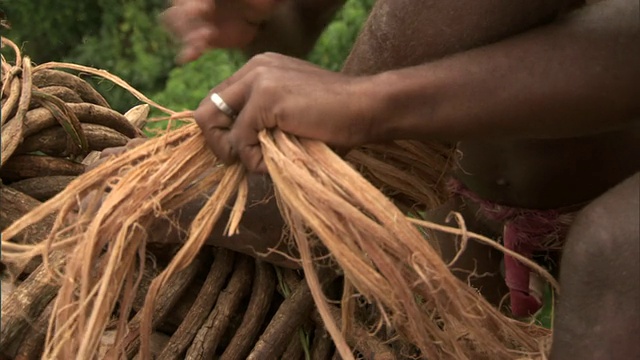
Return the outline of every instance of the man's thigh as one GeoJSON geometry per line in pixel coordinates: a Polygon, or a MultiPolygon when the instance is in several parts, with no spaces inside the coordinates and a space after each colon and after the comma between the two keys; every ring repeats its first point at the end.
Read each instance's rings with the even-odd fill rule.
{"type": "Polygon", "coordinates": [[[560,271],[561,291],[555,319],[554,338],[551,356],[553,360],[576,359],[631,359],[640,357],[640,343],[637,338],[640,333],[640,250],[639,220],[640,172],[631,177],[609,191],[589,205],[579,214],[568,236],[560,271]]]}

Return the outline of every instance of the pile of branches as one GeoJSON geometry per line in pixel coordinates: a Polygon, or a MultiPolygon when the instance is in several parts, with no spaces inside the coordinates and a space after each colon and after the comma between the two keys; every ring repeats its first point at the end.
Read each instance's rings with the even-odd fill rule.
{"type": "MultiPolygon", "coordinates": [[[[11,48],[15,54],[15,63],[11,64],[2,56],[1,120],[1,135],[2,141],[0,171],[2,206],[0,210],[0,228],[5,228],[41,203],[53,197],[65,188],[74,179],[85,172],[85,168],[98,159],[101,149],[124,146],[133,138],[145,137],[141,129],[144,125],[149,111],[149,105],[138,106],[123,115],[112,109],[100,93],[79,77],[66,72],[40,67],[34,68],[28,56],[22,56],[18,47],[8,39],[2,37],[2,45],[11,48]]],[[[18,241],[29,243],[45,238],[50,229],[51,219],[30,228],[18,241]]],[[[29,270],[38,264],[34,261],[29,270]]]]}
{"type": "MultiPolygon", "coordinates": [[[[243,355],[265,358],[260,349],[280,344],[267,357],[299,346],[289,333],[271,328],[271,324],[284,321],[277,312],[270,317],[263,302],[258,316],[254,298],[262,298],[273,282],[272,267],[239,255],[230,260],[229,252],[217,249],[211,264],[211,249],[204,244],[229,203],[233,210],[226,221],[226,234],[237,234],[248,195],[247,176],[241,165],[222,166],[207,147],[196,124],[188,124],[103,163],[72,181],[63,190],[10,224],[2,233],[2,260],[13,268],[14,275],[23,273],[36,258],[44,263],[29,275],[35,285],[51,289],[48,298],[22,285],[9,296],[10,308],[3,304],[2,349],[24,335],[24,329],[35,321],[48,324],[43,352],[45,358],[91,358],[100,352],[110,330],[114,331],[105,355],[150,358],[152,338],[176,311],[192,282],[205,277],[193,303],[160,351],[173,357],[224,354],[240,340],[243,355]],[[159,217],[175,222],[178,210],[212,188],[216,189],[186,229],[186,242],[169,253],[156,251],[147,230],[159,217]],[[35,226],[48,222],[45,234],[32,244],[19,241],[35,226]],[[244,332],[264,328],[263,335],[252,347],[253,338],[244,332]],[[96,193],[105,195],[81,206],[81,201],[96,193]],[[280,340],[260,339],[274,332],[280,340]],[[5,323],[5,309],[12,317],[5,323]]],[[[289,237],[299,253],[305,280],[288,281],[292,295],[287,298],[285,286],[278,286],[283,297],[278,312],[304,314],[290,330],[300,326],[307,335],[313,329],[313,348],[331,348],[331,341],[342,358],[349,359],[358,353],[392,358],[399,353],[385,344],[397,340],[406,355],[430,358],[479,359],[533,358],[544,354],[542,347],[550,333],[536,326],[517,322],[502,314],[465,283],[454,277],[418,227],[443,231],[493,244],[490,240],[461,229],[447,228],[409,217],[390,200],[390,196],[419,203],[427,209],[438,205],[447,197],[442,189],[442,176],[450,162],[451,149],[443,145],[406,142],[368,146],[351,152],[346,163],[322,143],[292,137],[275,129],[259,134],[263,151],[289,237]],[[313,249],[325,248],[334,267],[326,271],[326,258],[314,257],[313,249]],[[329,300],[338,280],[342,307],[336,308],[329,300]],[[362,300],[370,314],[362,314],[354,299],[362,300]],[[285,307],[301,297],[298,307],[285,307]],[[364,336],[375,325],[376,335],[364,336]]],[[[127,89],[140,100],[170,114],[172,119],[190,120],[191,112],[176,113],[155,103],[108,72],[70,64],[48,63],[31,70],[26,57],[18,65],[22,86],[40,71],[61,67],[101,76],[127,89]]],[[[54,152],[72,162],[87,148],[75,119],[63,122],[57,117],[74,117],[50,106],[53,118],[60,123],[66,137],[65,150],[57,145],[54,152]]],[[[24,139],[24,121],[12,131],[24,139]]],[[[26,93],[23,87],[17,101],[24,105],[26,93]]],[[[26,110],[19,105],[12,122],[26,110]]],[[[6,147],[20,149],[27,140],[6,147]]],[[[2,65],[6,75],[14,68],[2,65]]]]}

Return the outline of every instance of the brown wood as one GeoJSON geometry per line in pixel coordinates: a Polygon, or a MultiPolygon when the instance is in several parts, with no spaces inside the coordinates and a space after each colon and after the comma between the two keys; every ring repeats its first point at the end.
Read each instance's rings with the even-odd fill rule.
{"type": "Polygon", "coordinates": [[[64,86],[71,89],[81,97],[84,101],[109,108],[110,107],[108,103],[101,94],[85,81],[79,77],[69,73],[57,70],[42,69],[35,72],[33,76],[33,84],[38,87],[57,86],[64,86]]]}
{"type": "Polygon", "coordinates": [[[255,278],[253,284],[252,292],[246,312],[239,327],[219,360],[225,360],[244,359],[250,351],[262,327],[264,321],[273,299],[276,279],[272,265],[256,260],[255,278]]]}
{"type": "MultiPolygon", "coordinates": [[[[0,349],[6,349],[26,335],[27,328],[36,321],[45,308],[58,292],[60,285],[52,280],[48,271],[41,265],[11,293],[3,303],[1,308],[0,345],[0,349]]],[[[66,254],[59,252],[53,252],[50,257],[50,265],[55,269],[61,270],[65,262],[66,254]]]]}
{"type": "MultiPolygon", "coordinates": [[[[105,126],[117,131],[130,138],[138,137],[142,136],[142,132],[127,120],[123,115],[112,109],[89,103],[67,103],[66,105],[76,116],[80,122],[100,125],[105,126]]],[[[45,108],[37,108],[27,112],[24,121],[24,136],[26,137],[58,124],[58,122],[50,111],[45,108]]]]}
{"type": "Polygon", "coordinates": [[[77,176],[46,176],[44,177],[38,177],[21,180],[10,184],[9,187],[21,192],[39,201],[43,202],[53,197],[66,188],[70,182],[74,180],[77,176]]]}
{"type": "MultiPolygon", "coordinates": [[[[0,185],[0,231],[2,231],[14,222],[41,204],[39,201],[17,190],[7,186],[0,185]]],[[[48,236],[53,226],[55,219],[55,215],[51,214],[35,224],[29,226],[18,234],[12,241],[18,243],[36,243],[41,241],[48,236]]],[[[5,264],[12,273],[21,272],[28,274],[32,273],[40,264],[42,260],[38,257],[34,257],[23,269],[19,269],[13,264],[5,264]]]]}
{"type": "Polygon", "coordinates": [[[156,360],[180,359],[191,343],[215,304],[220,292],[225,284],[229,275],[233,269],[234,257],[235,253],[225,249],[220,249],[216,251],[215,258],[205,281],[199,292],[198,296],[180,325],[162,351],[156,360]]]}
{"type": "Polygon", "coordinates": [[[85,172],[85,165],[68,160],[49,156],[27,155],[17,155],[8,160],[0,170],[0,177],[4,180],[15,181],[28,178],[48,176],[77,176],[85,172]]]}
{"type": "Polygon", "coordinates": [[[30,327],[29,332],[22,343],[19,347],[14,360],[36,360],[40,359],[43,351],[47,331],[55,302],[56,301],[52,299],[40,315],[35,323],[30,327]]]}
{"type": "MultiPolygon", "coordinates": [[[[355,321],[353,321],[350,332],[346,334],[346,338],[345,339],[348,345],[362,354],[365,358],[375,360],[393,360],[398,359],[391,347],[387,346],[382,340],[374,336],[370,335],[364,326],[355,321]]],[[[338,324],[341,323],[341,311],[338,307],[330,305],[329,307],[332,316],[338,324]]],[[[324,326],[322,319],[318,312],[314,310],[312,317],[315,323],[319,326],[324,326]]]]}
{"type": "MultiPolygon", "coordinates": [[[[84,102],[79,95],[69,88],[64,86],[46,86],[37,90],[48,95],[54,96],[66,103],[79,103],[84,102]]],[[[29,110],[42,106],[36,101],[32,100],[29,106],[29,110]]]]}
{"type": "MultiPolygon", "coordinates": [[[[60,126],[54,126],[41,131],[26,138],[16,151],[17,155],[32,152],[39,151],[48,155],[59,156],[68,156],[68,137],[66,131],[60,126]]],[[[99,151],[108,148],[125,146],[130,138],[108,127],[100,125],[87,123],[82,123],[81,127],[88,141],[89,149],[99,151]]]]}
{"type": "Polygon", "coordinates": [[[221,339],[228,327],[232,316],[238,309],[241,302],[250,292],[253,274],[253,259],[247,256],[240,256],[236,262],[234,272],[229,281],[227,286],[218,298],[215,306],[198,332],[191,345],[187,351],[185,359],[213,359],[217,348],[221,339]]]}
{"type": "Polygon", "coordinates": [[[323,324],[317,324],[315,330],[313,339],[311,347],[311,360],[327,360],[331,359],[334,349],[333,342],[329,334],[323,324]]]}
{"type": "Polygon", "coordinates": [[[306,320],[314,305],[314,301],[310,290],[305,281],[300,281],[293,290],[290,296],[285,299],[271,320],[269,324],[257,342],[247,358],[249,360],[274,359],[281,355],[299,327],[306,320]]]}
{"type": "MultiPolygon", "coordinates": [[[[194,279],[202,263],[202,259],[197,256],[191,264],[171,277],[165,286],[160,290],[159,295],[155,302],[152,320],[152,328],[155,328],[166,316],[172,309],[194,279]]],[[[139,311],[129,322],[128,327],[129,331],[123,340],[123,344],[127,358],[132,359],[138,351],[140,344],[140,322],[142,318],[142,312],[139,311]]],[[[115,349],[111,349],[107,356],[107,358],[111,352],[115,349]]]]}

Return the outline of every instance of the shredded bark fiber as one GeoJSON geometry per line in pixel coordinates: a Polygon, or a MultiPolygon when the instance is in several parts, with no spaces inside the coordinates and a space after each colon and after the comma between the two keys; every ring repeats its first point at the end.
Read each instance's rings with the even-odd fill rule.
{"type": "MultiPolygon", "coordinates": [[[[354,355],[338,326],[323,291],[311,248],[321,242],[355,291],[380,309],[380,319],[417,347],[423,357],[433,359],[508,359],[537,357],[550,333],[536,326],[515,321],[502,314],[465,283],[455,278],[413,221],[371,182],[379,184],[386,194],[399,194],[430,208],[442,201],[444,192],[439,192],[440,178],[450,159],[446,146],[427,147],[407,142],[367,147],[352,153],[352,159],[369,180],[322,143],[292,137],[277,130],[260,133],[264,157],[275,187],[280,210],[300,254],[308,291],[342,359],[353,359],[354,355]]],[[[187,230],[188,238],[169,264],[152,282],[140,313],[139,334],[141,359],[149,359],[149,339],[155,320],[155,310],[163,289],[181,272],[192,265],[210,233],[228,204],[233,204],[231,215],[226,221],[228,234],[236,233],[246,201],[248,189],[245,171],[240,165],[221,166],[208,149],[198,127],[192,123],[152,140],[106,162],[71,182],[66,189],[15,222],[2,232],[2,261],[23,267],[33,257],[42,256],[49,265],[51,254],[66,252],[65,267],[61,274],[51,271],[51,280],[60,286],[44,351],[44,358],[89,359],[94,354],[115,310],[119,306],[113,355],[119,358],[137,334],[125,336],[130,308],[143,271],[148,235],[145,230],[157,217],[171,217],[173,212],[211,188],[217,188],[187,230]],[[39,244],[19,244],[12,241],[21,231],[51,215],[57,215],[50,234],[39,244]],[[80,199],[93,199],[81,207],[80,199]]],[[[156,104],[118,78],[103,71],[71,64],[49,63],[33,68],[34,73],[44,69],[67,68],[102,76],[129,90],[141,100],[166,112],[174,119],[190,119],[190,112],[177,114],[156,104]]],[[[225,301],[236,302],[236,295],[250,293],[250,285],[239,281],[225,301]]],[[[464,229],[453,229],[465,238],[489,241],[464,229]]],[[[433,227],[431,223],[421,222],[420,226],[433,227]]]]}

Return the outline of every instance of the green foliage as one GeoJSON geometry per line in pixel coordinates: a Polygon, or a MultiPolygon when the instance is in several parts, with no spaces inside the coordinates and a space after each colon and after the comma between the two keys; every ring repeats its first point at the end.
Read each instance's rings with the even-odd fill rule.
{"type": "MultiPolygon", "coordinates": [[[[68,54],[63,60],[105,69],[122,78],[136,88],[144,93],[151,93],[164,86],[169,72],[174,66],[174,50],[168,35],[158,23],[158,17],[164,2],[157,0],[98,0],[102,10],[101,24],[99,32],[84,37],[83,43],[68,54]]],[[[98,88],[105,95],[112,106],[120,111],[125,111],[134,105],[137,101],[127,92],[108,83],[99,83],[98,88]]]]}
{"type": "Polygon", "coordinates": [[[348,0],[333,21],[322,34],[308,58],[308,60],[327,69],[336,71],[340,70],[354,43],[375,1],[376,0],[348,0]]]}
{"type": "Polygon", "coordinates": [[[60,0],[40,0],[36,1],[22,0],[0,0],[0,6],[12,26],[10,30],[3,31],[3,35],[11,39],[22,47],[24,51],[36,62],[45,62],[53,59],[60,60],[82,42],[84,35],[96,32],[99,28],[101,11],[96,1],[66,1],[62,7],[60,0]]]}
{"type": "Polygon", "coordinates": [[[202,98],[215,86],[230,76],[245,63],[246,59],[241,53],[221,50],[216,50],[207,53],[197,60],[181,67],[177,67],[170,71],[166,86],[164,90],[153,96],[154,100],[176,110],[189,109],[194,109],[202,98]]]}
{"type": "MultiPolygon", "coordinates": [[[[2,6],[13,28],[6,35],[24,47],[24,51],[36,62],[63,61],[105,69],[119,76],[144,93],[151,93],[163,88],[169,72],[174,66],[174,50],[168,35],[158,22],[158,16],[165,6],[165,0],[121,0],[67,1],[62,6],[59,0],[41,0],[37,1],[10,1],[2,6]]],[[[114,108],[122,112],[133,106],[138,101],[125,91],[106,82],[94,83],[114,108]]]]}
{"type": "MultiPolygon", "coordinates": [[[[199,103],[208,93],[211,89],[230,76],[246,62],[245,56],[239,52],[220,50],[215,50],[207,53],[197,60],[183,66],[174,68],[169,74],[165,89],[151,96],[153,100],[171,109],[178,111],[191,109],[195,109],[199,103]]],[[[163,128],[166,126],[166,122],[157,122],[146,125],[148,129],[163,128]]],[[[160,115],[157,111],[152,113],[152,117],[160,115]]]]}
{"type": "MultiPolygon", "coordinates": [[[[244,64],[245,60],[241,54],[220,50],[216,50],[185,66],[173,69],[170,73],[165,89],[155,95],[153,99],[172,109],[195,108],[210,89],[231,75],[244,64]]],[[[339,12],[321,36],[307,59],[318,65],[331,70],[339,71],[351,48],[375,0],[349,0],[339,12]]]]}
{"type": "MultiPolygon", "coordinates": [[[[237,52],[218,50],[210,52],[196,61],[184,66],[176,66],[174,59],[176,49],[169,37],[158,21],[158,15],[166,8],[167,0],[117,0],[67,1],[62,6],[60,0],[0,0],[1,7],[5,12],[14,29],[4,34],[25,47],[25,52],[37,62],[64,61],[105,69],[123,79],[156,101],[172,109],[194,109],[210,89],[228,77],[243,65],[246,59],[237,52]]],[[[372,5],[375,0],[348,0],[318,41],[308,60],[328,69],[339,71],[372,5]]],[[[125,91],[106,81],[102,82],[96,81],[96,86],[114,108],[124,113],[138,101],[125,91]]]]}

